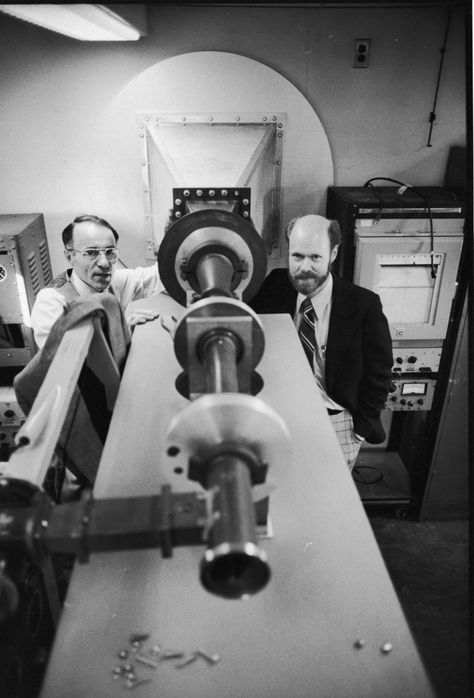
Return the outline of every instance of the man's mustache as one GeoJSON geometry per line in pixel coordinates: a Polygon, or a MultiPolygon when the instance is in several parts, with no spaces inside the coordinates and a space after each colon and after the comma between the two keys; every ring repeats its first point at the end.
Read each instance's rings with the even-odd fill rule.
{"type": "Polygon", "coordinates": [[[319,278],[316,274],[309,272],[301,272],[299,273],[294,275],[293,278],[299,280],[313,279],[317,280],[319,278]]]}

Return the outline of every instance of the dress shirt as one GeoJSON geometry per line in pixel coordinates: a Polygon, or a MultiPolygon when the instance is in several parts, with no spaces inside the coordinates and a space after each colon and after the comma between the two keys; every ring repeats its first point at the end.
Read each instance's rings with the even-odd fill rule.
{"type": "MultiPolygon", "coordinates": [[[[127,318],[127,308],[132,301],[142,299],[164,290],[158,271],[158,264],[147,267],[139,267],[131,269],[113,269],[111,285],[102,292],[114,294],[124,310],[127,318]]],[[[42,347],[54,323],[63,313],[68,305],[68,301],[60,291],[53,287],[47,287],[39,291],[31,312],[31,324],[38,347],[42,347]]],[[[101,292],[96,291],[81,280],[73,270],[69,279],[80,297],[85,298],[101,292]]]]}

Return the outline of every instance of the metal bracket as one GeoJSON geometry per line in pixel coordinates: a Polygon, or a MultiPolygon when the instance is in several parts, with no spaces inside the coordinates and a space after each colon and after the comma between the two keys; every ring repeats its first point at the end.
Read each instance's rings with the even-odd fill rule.
{"type": "Polygon", "coordinates": [[[214,207],[232,212],[246,219],[250,219],[251,201],[251,189],[248,187],[232,187],[228,188],[222,187],[190,187],[188,188],[173,188],[173,207],[171,215],[173,219],[177,219],[189,213],[203,208],[210,209],[214,207]]]}

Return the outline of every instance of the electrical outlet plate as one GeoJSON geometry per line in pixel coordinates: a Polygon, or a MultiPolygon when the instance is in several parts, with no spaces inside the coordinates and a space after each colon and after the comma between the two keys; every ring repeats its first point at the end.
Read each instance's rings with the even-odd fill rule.
{"type": "Polygon", "coordinates": [[[354,43],[354,51],[353,68],[367,68],[369,64],[370,43],[370,39],[356,39],[354,43]]]}

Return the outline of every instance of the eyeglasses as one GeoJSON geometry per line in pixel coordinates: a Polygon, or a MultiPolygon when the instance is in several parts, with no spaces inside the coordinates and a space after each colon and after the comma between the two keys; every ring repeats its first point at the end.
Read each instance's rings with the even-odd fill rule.
{"type": "Polygon", "coordinates": [[[78,250],[74,248],[68,248],[70,250],[82,255],[91,261],[98,259],[99,255],[102,253],[104,254],[108,262],[113,263],[119,258],[119,251],[117,247],[100,247],[96,248],[90,247],[83,250],[78,250]]]}

